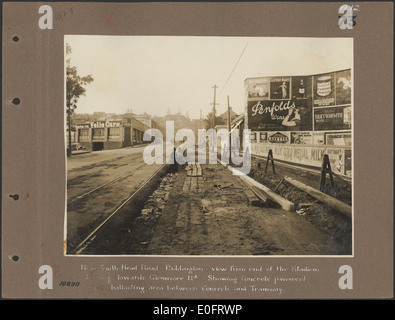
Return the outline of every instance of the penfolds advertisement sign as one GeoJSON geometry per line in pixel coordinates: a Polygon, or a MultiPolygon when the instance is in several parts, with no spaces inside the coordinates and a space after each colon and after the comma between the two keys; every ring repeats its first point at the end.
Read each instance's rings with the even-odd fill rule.
{"type": "Polygon", "coordinates": [[[258,114],[262,115],[263,114],[269,114],[271,119],[273,120],[280,119],[284,119],[284,112],[282,111],[287,111],[291,108],[295,108],[295,104],[294,101],[291,105],[291,101],[272,102],[272,104],[270,105],[263,105],[260,101],[256,102],[258,103],[252,104],[251,111],[251,116],[253,117],[257,115],[258,114]]]}
{"type": "Polygon", "coordinates": [[[312,111],[311,101],[304,99],[293,99],[291,100],[286,100],[272,101],[268,100],[254,101],[248,101],[248,125],[253,130],[278,131],[305,130],[307,131],[312,129],[312,122],[311,118],[312,114],[311,109],[312,111]]]}

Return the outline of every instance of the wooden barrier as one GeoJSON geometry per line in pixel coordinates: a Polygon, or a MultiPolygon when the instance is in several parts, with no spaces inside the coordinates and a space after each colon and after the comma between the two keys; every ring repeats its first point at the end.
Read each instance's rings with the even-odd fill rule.
{"type": "Polygon", "coordinates": [[[300,182],[289,177],[285,177],[284,180],[294,186],[307,193],[313,197],[324,203],[328,204],[331,207],[343,214],[349,217],[353,216],[352,215],[352,207],[349,205],[324,193],[317,190],[300,182]]]}
{"type": "Polygon", "coordinates": [[[274,173],[275,175],[275,170],[274,159],[272,149],[270,149],[268,154],[265,168],[265,175],[267,172],[267,170],[268,166],[270,160],[272,164],[273,175],[274,173]]]}
{"type": "Polygon", "coordinates": [[[320,186],[320,190],[321,192],[325,192],[325,186],[326,174],[328,173],[330,176],[331,187],[334,188],[334,183],[333,178],[329,157],[326,153],[323,158],[323,160],[321,170],[320,186]]]}

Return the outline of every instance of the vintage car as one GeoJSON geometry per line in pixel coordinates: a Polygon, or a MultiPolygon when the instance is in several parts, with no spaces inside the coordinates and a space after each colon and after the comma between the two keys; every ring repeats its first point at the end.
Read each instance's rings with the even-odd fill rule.
{"type": "Polygon", "coordinates": [[[73,143],[71,146],[71,150],[74,151],[83,150],[87,150],[87,148],[78,143],[73,143]]]}

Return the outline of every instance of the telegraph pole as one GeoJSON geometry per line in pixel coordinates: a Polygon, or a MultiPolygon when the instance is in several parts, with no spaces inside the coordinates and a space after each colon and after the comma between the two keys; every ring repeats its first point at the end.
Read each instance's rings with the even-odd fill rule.
{"type": "Polygon", "coordinates": [[[217,87],[219,86],[215,85],[211,88],[214,88],[214,100],[212,104],[213,106],[213,128],[215,128],[215,121],[216,107],[217,103],[216,102],[216,88],[219,88],[217,87]]]}
{"type": "Polygon", "coordinates": [[[231,152],[230,154],[231,146],[231,133],[230,135],[231,127],[231,115],[230,110],[229,95],[227,96],[228,108],[227,126],[228,130],[228,142],[229,158],[231,157],[231,152]]]}
{"type": "MultiPolygon", "coordinates": [[[[77,99],[75,97],[72,99],[68,98],[66,103],[68,115],[68,143],[69,147],[67,152],[67,156],[70,157],[72,154],[71,145],[72,147],[71,138],[71,114],[76,107],[76,103],[77,99]]],[[[74,137],[75,139],[75,134],[74,137]]]]}
{"type": "Polygon", "coordinates": [[[69,100],[67,103],[68,122],[68,144],[67,155],[69,158],[72,154],[71,145],[72,145],[71,140],[71,103],[69,100]]]}

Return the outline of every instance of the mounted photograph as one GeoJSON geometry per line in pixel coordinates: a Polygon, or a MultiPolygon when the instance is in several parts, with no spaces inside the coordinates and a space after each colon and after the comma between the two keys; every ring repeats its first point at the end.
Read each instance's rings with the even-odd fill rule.
{"type": "Polygon", "coordinates": [[[64,35],[64,143],[67,187],[64,226],[64,254],[68,256],[272,256],[313,257],[353,256],[354,241],[353,182],[354,113],[353,94],[353,38],[154,36],[64,35]]]}

